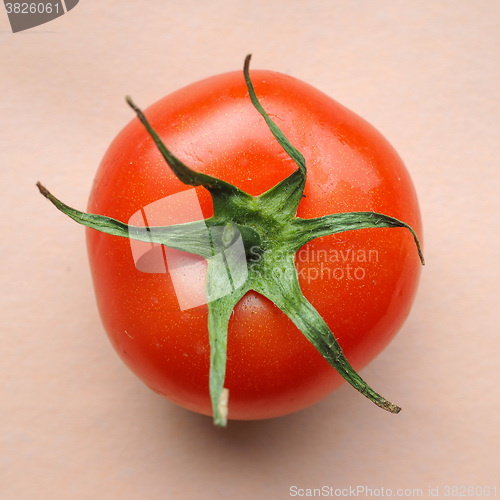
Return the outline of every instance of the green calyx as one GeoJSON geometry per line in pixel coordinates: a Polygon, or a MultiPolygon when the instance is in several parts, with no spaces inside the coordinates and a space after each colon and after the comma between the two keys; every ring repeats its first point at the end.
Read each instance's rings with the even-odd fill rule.
{"type": "Polygon", "coordinates": [[[183,183],[193,186],[202,186],[210,192],[213,202],[214,214],[210,219],[162,227],[135,227],[108,217],[81,212],[62,203],[38,182],[38,188],[58,209],[79,223],[102,232],[131,239],[156,243],[202,256],[208,261],[206,288],[208,309],[208,328],[210,347],[210,364],[209,385],[214,422],[218,426],[225,426],[230,412],[230,393],[224,386],[226,366],[228,324],[231,313],[238,302],[248,291],[253,290],[268,298],[286,314],[333,368],[356,389],[380,407],[392,413],[398,413],[401,409],[375,392],[356,372],[345,357],[337,340],[323,319],[302,293],[295,263],[295,253],[306,243],[316,238],[341,232],[369,228],[405,228],[412,233],[422,265],[424,261],[419,241],[413,229],[405,223],[387,215],[371,212],[357,212],[333,214],[313,219],[303,219],[296,217],[297,208],[302,198],[306,180],[306,164],[303,156],[289,141],[268,115],[257,99],[249,74],[250,55],[246,57],[244,67],[244,75],[251,101],[266,122],[277,141],[296,164],[297,168],[293,173],[263,194],[255,197],[224,181],[203,173],[193,171],[170,152],[153,129],[140,109],[127,96],[127,101],[151,136],[170,168],[183,183]],[[231,288],[222,297],[219,290],[227,288],[228,276],[231,288]]]}

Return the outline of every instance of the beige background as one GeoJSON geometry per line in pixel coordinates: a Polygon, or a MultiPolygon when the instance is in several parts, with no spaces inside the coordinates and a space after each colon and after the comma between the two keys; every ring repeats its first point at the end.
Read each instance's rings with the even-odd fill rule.
{"type": "Polygon", "coordinates": [[[442,499],[445,485],[496,486],[500,496],[499,465],[499,224],[499,159],[500,3],[494,0],[370,1],[227,0],[197,1],[82,0],[70,13],[48,24],[12,35],[4,7],[0,5],[0,174],[1,202],[0,493],[1,500],[74,499],[289,499],[291,488],[353,487],[422,489],[427,498],[429,486],[439,486],[442,499]],[[132,116],[122,97],[129,93],[144,107],[177,88],[215,73],[239,69],[247,52],[254,53],[253,67],[287,72],[314,85],[368,119],[387,136],[406,161],[419,194],[424,221],[426,264],[415,306],[402,331],[385,352],[362,373],[405,409],[398,417],[383,413],[346,385],[315,406],[288,417],[262,422],[233,422],[223,431],[213,428],[210,419],[187,412],[149,392],[118,359],[103,332],[94,301],[82,228],[65,220],[36,192],[35,183],[39,179],[70,204],[84,209],[96,168],[109,142],[132,116]]]}

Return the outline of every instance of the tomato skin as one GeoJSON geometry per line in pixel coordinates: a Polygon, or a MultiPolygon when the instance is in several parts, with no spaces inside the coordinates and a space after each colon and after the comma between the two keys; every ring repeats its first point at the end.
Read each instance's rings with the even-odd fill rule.
{"type": "MultiPolygon", "coordinates": [[[[295,147],[304,155],[308,168],[307,183],[297,217],[310,218],[340,212],[373,211],[390,215],[411,225],[421,239],[422,229],[417,199],[409,174],[395,150],[371,125],[318,90],[292,77],[269,71],[250,72],[260,102],[295,147]]],[[[99,311],[110,341],[125,363],[152,389],[181,406],[208,415],[212,413],[208,388],[209,354],[206,304],[181,312],[169,273],[145,273],[136,269],[129,240],[87,229],[88,252],[99,311]]],[[[411,233],[403,228],[393,229],[365,229],[319,238],[302,248],[296,258],[302,290],[330,327],[354,368],[359,371],[387,346],[408,315],[418,285],[420,262],[411,233]]],[[[262,194],[297,168],[275,139],[250,101],[242,72],[232,72],[200,81],[165,97],[144,112],[169,149],[191,168],[221,178],[254,195],[262,194]]],[[[230,390],[229,419],[263,419],[287,414],[315,403],[344,382],[287,317],[268,300],[251,291],[237,305],[229,324],[226,387],[230,390]]],[[[139,121],[135,118],[124,128],[109,147],[98,170],[88,204],[88,211],[128,222],[132,215],[151,203],[191,188],[176,179],[139,121]]],[[[212,214],[211,197],[202,187],[195,189],[205,218],[212,214]]]]}

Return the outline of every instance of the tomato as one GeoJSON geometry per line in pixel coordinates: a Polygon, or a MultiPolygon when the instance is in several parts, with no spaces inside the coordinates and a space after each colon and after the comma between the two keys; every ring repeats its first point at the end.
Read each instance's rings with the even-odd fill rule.
{"type": "MultiPolygon", "coordinates": [[[[87,229],[88,252],[99,312],[112,345],[129,368],[153,390],[182,407],[207,415],[213,415],[209,389],[210,353],[207,304],[194,301],[182,308],[173,273],[179,270],[161,246],[136,247],[131,240],[87,229]],[[143,263],[153,257],[158,266],[143,263]]],[[[311,219],[335,213],[354,212],[377,212],[406,222],[421,239],[422,229],[417,198],[410,176],[398,154],[377,130],[360,117],[315,88],[292,77],[271,71],[252,70],[251,77],[260,103],[295,148],[303,154],[307,167],[307,179],[296,217],[311,219]]],[[[328,325],[354,369],[360,371],[387,346],[406,319],[415,296],[421,265],[412,234],[404,227],[372,227],[322,236],[303,245],[294,257],[303,294],[328,325]]],[[[298,167],[275,138],[252,103],[242,72],[228,72],[190,85],[156,102],[144,112],[152,127],[174,155],[192,169],[229,182],[253,196],[262,194],[293,173],[298,167]]],[[[243,420],[276,417],[294,412],[324,398],[344,381],[284,312],[263,295],[250,289],[236,305],[229,320],[225,385],[229,392],[229,418],[243,420]]],[[[210,218],[214,211],[211,195],[203,186],[187,186],[176,177],[137,117],[122,130],[109,147],[98,170],[89,199],[88,212],[127,222],[141,220],[150,225],[166,225],[210,218]]],[[[199,267],[200,257],[181,258],[181,271],[199,267]]],[[[186,278],[183,292],[189,301],[197,288],[186,278]]]]}

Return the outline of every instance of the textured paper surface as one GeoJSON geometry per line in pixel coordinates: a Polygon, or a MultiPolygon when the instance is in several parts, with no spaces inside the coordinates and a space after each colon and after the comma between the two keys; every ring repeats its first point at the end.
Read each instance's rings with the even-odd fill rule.
{"type": "Polygon", "coordinates": [[[68,13],[40,27],[13,34],[5,11],[0,4],[0,147],[1,225],[0,496],[1,500],[90,499],[289,499],[295,488],[354,488],[421,489],[423,498],[430,498],[428,488],[451,486],[496,486],[499,495],[499,393],[498,220],[500,181],[498,152],[499,118],[500,3],[493,1],[259,1],[82,1],[68,13]],[[312,84],[371,121],[388,137],[406,162],[419,194],[424,222],[426,262],[417,299],[407,323],[388,349],[362,372],[366,379],[404,409],[399,416],[384,413],[346,385],[313,407],[288,417],[262,422],[231,422],[225,431],[214,429],[209,419],[185,411],[150,392],[123,365],[111,348],[97,314],[87,261],[83,228],[69,222],[39,195],[34,184],[40,180],[71,205],[84,209],[95,171],[109,143],[132,115],[123,98],[128,93],[143,107],[186,84],[220,72],[240,69],[246,53],[253,52],[253,67],[284,71],[312,84]]]}

